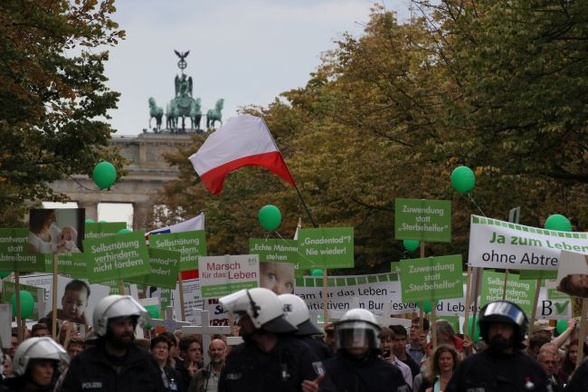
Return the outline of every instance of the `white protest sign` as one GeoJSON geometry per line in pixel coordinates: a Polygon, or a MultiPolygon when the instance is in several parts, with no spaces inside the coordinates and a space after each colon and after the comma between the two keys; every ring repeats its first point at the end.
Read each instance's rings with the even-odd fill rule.
{"type": "Polygon", "coordinates": [[[201,256],[198,261],[200,280],[200,285],[202,298],[216,298],[233,293],[239,290],[243,289],[259,287],[259,256],[255,254],[247,255],[201,256]]]}
{"type": "Polygon", "coordinates": [[[524,270],[558,270],[560,252],[564,250],[582,253],[588,253],[588,233],[582,232],[567,232],[548,230],[472,215],[471,220],[470,232],[469,263],[475,267],[524,270]]]}
{"type": "MultiPolygon", "coordinates": [[[[403,314],[417,311],[417,303],[409,301],[402,302],[400,282],[396,280],[396,274],[384,274],[341,276],[328,276],[328,296],[327,307],[329,312],[342,312],[351,309],[350,299],[357,297],[359,307],[366,309],[379,316],[383,313],[385,303],[390,302],[390,314],[403,314]]],[[[324,310],[322,277],[305,276],[297,281],[295,293],[305,300],[310,311],[320,311],[324,310]]]]}

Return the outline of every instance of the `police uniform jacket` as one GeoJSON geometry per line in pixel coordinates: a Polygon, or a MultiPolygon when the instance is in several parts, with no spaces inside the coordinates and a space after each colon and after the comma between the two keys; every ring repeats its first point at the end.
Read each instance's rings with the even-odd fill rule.
{"type": "Polygon", "coordinates": [[[500,354],[487,350],[481,352],[468,357],[460,363],[449,382],[445,392],[522,392],[526,391],[543,392],[548,391],[548,380],[546,374],[537,361],[525,354],[519,351],[509,354],[500,354]]]}
{"type": "MultiPolygon", "coordinates": [[[[361,359],[357,359],[347,354],[346,350],[339,350],[336,356],[324,362],[324,367],[326,372],[327,380],[335,386],[335,391],[340,392],[407,392],[411,390],[406,383],[401,372],[396,366],[377,357],[377,352],[361,359]]],[[[326,390],[321,383],[321,391],[326,390]]]]}
{"type": "Polygon", "coordinates": [[[298,339],[290,336],[280,336],[277,344],[269,353],[261,350],[252,342],[246,342],[232,349],[226,359],[225,364],[219,380],[219,392],[288,392],[301,391],[301,385],[304,380],[314,380],[318,376],[313,367],[320,363],[316,356],[307,345],[298,339]]]}
{"type": "Polygon", "coordinates": [[[129,348],[126,355],[120,359],[111,357],[106,354],[103,344],[99,339],[95,347],[88,348],[73,358],[69,365],[67,373],[61,387],[61,391],[77,392],[166,392],[163,381],[160,367],[150,353],[134,345],[129,348]]]}

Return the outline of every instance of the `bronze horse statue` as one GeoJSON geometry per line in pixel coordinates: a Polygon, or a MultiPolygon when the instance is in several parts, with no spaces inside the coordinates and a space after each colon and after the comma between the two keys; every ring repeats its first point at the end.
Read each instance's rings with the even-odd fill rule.
{"type": "Polygon", "coordinates": [[[178,119],[179,115],[176,107],[173,100],[172,100],[167,104],[166,109],[166,128],[172,131],[175,131],[177,127],[178,119]]]}
{"type": "Polygon", "coordinates": [[[213,109],[208,110],[207,115],[207,129],[209,129],[213,128],[216,121],[219,121],[221,126],[222,126],[222,114],[221,112],[223,108],[224,104],[224,99],[222,98],[216,101],[215,108],[213,109]]]}
{"type": "Polygon", "coordinates": [[[201,100],[200,98],[196,98],[192,103],[190,111],[191,127],[193,130],[200,131],[200,124],[202,115],[201,108],[201,100]]]}
{"type": "Polygon", "coordinates": [[[157,127],[153,128],[156,133],[160,131],[161,129],[163,113],[163,109],[162,108],[157,106],[154,98],[150,97],[148,101],[149,105],[150,115],[149,124],[149,128],[151,128],[151,121],[154,117],[156,121],[156,126],[157,127]]]}

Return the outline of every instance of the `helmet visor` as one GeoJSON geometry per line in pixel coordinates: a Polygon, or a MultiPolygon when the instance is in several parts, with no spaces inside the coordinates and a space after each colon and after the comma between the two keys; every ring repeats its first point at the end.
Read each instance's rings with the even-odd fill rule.
{"type": "Polygon", "coordinates": [[[352,323],[345,323],[348,325],[341,325],[337,327],[335,331],[337,348],[342,349],[360,349],[358,348],[373,349],[378,348],[379,344],[377,341],[377,330],[366,323],[358,322],[354,322],[352,323]]]}
{"type": "Polygon", "coordinates": [[[488,304],[483,313],[480,317],[487,317],[489,321],[495,317],[492,316],[504,316],[500,319],[507,318],[503,321],[509,321],[519,326],[523,325],[525,320],[525,316],[523,312],[516,306],[510,303],[506,302],[500,302],[499,301],[488,304]]]}

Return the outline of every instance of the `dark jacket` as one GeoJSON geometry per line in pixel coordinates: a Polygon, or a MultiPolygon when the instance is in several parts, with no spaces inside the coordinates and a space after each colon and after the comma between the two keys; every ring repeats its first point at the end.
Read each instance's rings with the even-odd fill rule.
{"type": "MultiPolygon", "coordinates": [[[[341,392],[407,392],[411,389],[406,383],[400,370],[395,366],[377,357],[376,354],[359,359],[352,357],[344,350],[339,350],[336,356],[324,362],[324,365],[327,378],[322,381],[329,380],[335,387],[334,391],[341,392]]],[[[328,390],[320,383],[321,390],[328,390]]]]}
{"type": "Polygon", "coordinates": [[[575,371],[565,389],[564,388],[565,392],[584,392],[588,391],[588,359],[584,359],[575,371]]]}
{"type": "Polygon", "coordinates": [[[445,392],[463,392],[477,390],[488,392],[525,392],[531,390],[535,392],[546,392],[548,383],[546,374],[537,361],[519,351],[509,354],[498,354],[488,350],[484,350],[465,359],[459,364],[448,384],[445,392]]]}
{"type": "Polygon", "coordinates": [[[28,380],[28,377],[20,376],[16,377],[12,377],[6,378],[0,383],[0,391],[5,392],[53,392],[53,383],[49,386],[45,387],[40,387],[28,380]]]}
{"type": "Polygon", "coordinates": [[[315,380],[318,376],[313,367],[314,362],[316,367],[320,361],[307,345],[296,338],[288,336],[279,337],[278,344],[268,353],[259,350],[253,342],[247,342],[233,348],[227,357],[225,367],[221,373],[218,392],[300,392],[303,380],[315,380]]]}
{"type": "Polygon", "coordinates": [[[150,353],[134,345],[130,347],[124,358],[120,359],[109,356],[105,353],[104,342],[98,340],[95,347],[88,348],[73,358],[63,381],[61,391],[71,392],[166,392],[163,381],[160,367],[150,353]]]}

